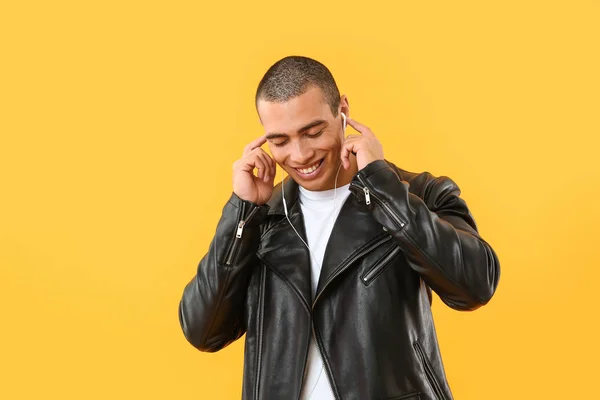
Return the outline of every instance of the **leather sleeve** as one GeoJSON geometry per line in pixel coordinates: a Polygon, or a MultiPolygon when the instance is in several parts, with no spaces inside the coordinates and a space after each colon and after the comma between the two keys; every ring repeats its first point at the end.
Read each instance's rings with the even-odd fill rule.
{"type": "Polygon", "coordinates": [[[208,251],[199,263],[196,274],[184,289],[179,306],[179,321],[185,337],[193,346],[202,351],[211,352],[220,350],[239,338],[245,333],[244,304],[251,274],[257,263],[256,253],[260,240],[260,224],[268,212],[268,205],[260,206],[240,199],[234,192],[224,208],[208,251]]]}
{"type": "Polygon", "coordinates": [[[365,201],[369,198],[373,217],[391,233],[403,251],[410,265],[447,305],[458,310],[475,310],[488,302],[494,294],[498,284],[500,272],[499,260],[493,249],[479,234],[474,220],[464,200],[460,198],[460,189],[449,177],[435,177],[427,172],[411,176],[410,182],[400,178],[400,171],[387,161],[379,160],[371,163],[357,173],[351,184],[353,193],[365,201]]]}

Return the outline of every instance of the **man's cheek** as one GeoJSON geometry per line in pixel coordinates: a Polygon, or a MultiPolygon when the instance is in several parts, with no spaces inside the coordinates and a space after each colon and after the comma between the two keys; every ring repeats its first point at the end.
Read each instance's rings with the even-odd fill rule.
{"type": "Polygon", "coordinates": [[[276,163],[280,165],[283,163],[283,158],[278,149],[273,146],[269,146],[269,152],[271,156],[276,163]]]}
{"type": "Polygon", "coordinates": [[[276,154],[272,154],[273,158],[273,159],[279,166],[283,168],[284,163],[284,159],[280,157],[279,158],[276,154]]]}
{"type": "Polygon", "coordinates": [[[330,150],[335,151],[339,150],[341,151],[342,142],[342,138],[340,136],[339,141],[336,137],[336,139],[330,139],[326,145],[330,150]]]}

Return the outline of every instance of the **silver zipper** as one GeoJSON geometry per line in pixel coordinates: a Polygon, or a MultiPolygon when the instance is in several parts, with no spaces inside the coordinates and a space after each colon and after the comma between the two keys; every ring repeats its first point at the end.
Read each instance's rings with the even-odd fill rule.
{"type": "MultiPolygon", "coordinates": [[[[234,259],[240,244],[241,244],[241,239],[245,225],[249,222],[257,211],[259,207],[254,207],[249,214],[245,220],[241,220],[238,224],[234,241],[231,247],[226,260],[226,265],[231,265],[234,259]]],[[[242,208],[242,216],[244,210],[242,208]]]]}
{"type": "Polygon", "coordinates": [[[393,258],[397,255],[400,250],[400,247],[396,247],[383,257],[381,261],[374,266],[363,276],[362,281],[366,284],[374,278],[374,276],[378,274],[391,260],[393,258]]]}
{"type": "Polygon", "coordinates": [[[365,195],[365,199],[366,205],[370,205],[371,203],[370,198],[370,194],[369,189],[365,186],[363,189],[365,195]]]}
{"type": "Polygon", "coordinates": [[[245,220],[244,222],[243,220],[239,222],[237,231],[236,236],[236,238],[241,238],[243,230],[244,224],[245,226],[245,220]]]}
{"type": "Polygon", "coordinates": [[[406,224],[387,204],[374,193],[371,193],[368,189],[366,184],[362,178],[358,176],[359,179],[364,186],[362,188],[358,185],[354,183],[351,183],[351,186],[356,187],[362,190],[366,193],[369,192],[369,205],[370,203],[370,197],[372,196],[374,200],[384,208],[393,219],[397,222],[400,227],[404,227],[406,224]]]}
{"type": "Polygon", "coordinates": [[[392,236],[388,235],[385,235],[363,250],[357,253],[345,262],[339,266],[334,274],[330,276],[323,286],[323,289],[319,292],[317,296],[314,300],[312,305],[312,309],[314,313],[314,307],[316,303],[325,289],[328,284],[334,279],[349,265],[367,253],[373,250],[373,249],[390,240],[392,240],[392,236]]]}

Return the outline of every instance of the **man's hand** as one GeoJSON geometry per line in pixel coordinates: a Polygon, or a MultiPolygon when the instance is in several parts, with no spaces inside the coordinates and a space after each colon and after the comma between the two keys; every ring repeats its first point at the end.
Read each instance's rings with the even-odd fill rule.
{"type": "Polygon", "coordinates": [[[266,141],[265,135],[257,139],[245,147],[242,157],[233,164],[233,190],[236,195],[242,199],[248,201],[261,205],[265,204],[270,198],[272,193],[276,169],[276,165],[274,161],[261,147],[266,141]],[[257,169],[257,175],[254,175],[254,169],[257,169]]]}
{"type": "Polygon", "coordinates": [[[346,170],[350,167],[349,155],[351,153],[356,155],[357,163],[359,171],[365,167],[371,162],[384,159],[383,149],[381,144],[370,129],[364,125],[348,117],[347,123],[360,133],[347,136],[342,147],[341,158],[343,165],[346,170]]]}

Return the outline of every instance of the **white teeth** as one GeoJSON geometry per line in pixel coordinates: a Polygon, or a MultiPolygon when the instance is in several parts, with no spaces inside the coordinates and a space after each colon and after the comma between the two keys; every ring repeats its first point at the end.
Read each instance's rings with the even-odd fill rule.
{"type": "Polygon", "coordinates": [[[319,167],[320,163],[319,162],[317,163],[311,167],[306,169],[299,169],[297,170],[304,174],[308,174],[313,172],[319,167]]]}

